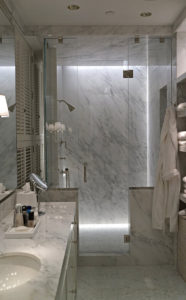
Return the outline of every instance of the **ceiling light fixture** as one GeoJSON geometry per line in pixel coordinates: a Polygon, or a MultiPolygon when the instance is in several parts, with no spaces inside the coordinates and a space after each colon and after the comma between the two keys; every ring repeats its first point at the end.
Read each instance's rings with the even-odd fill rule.
{"type": "Polygon", "coordinates": [[[72,5],[68,5],[68,7],[67,8],[72,11],[79,10],[80,8],[80,6],[73,4],[72,5]]]}
{"type": "Polygon", "coordinates": [[[144,12],[140,13],[140,16],[143,17],[148,17],[152,16],[152,13],[148,11],[146,12],[144,12]]]}

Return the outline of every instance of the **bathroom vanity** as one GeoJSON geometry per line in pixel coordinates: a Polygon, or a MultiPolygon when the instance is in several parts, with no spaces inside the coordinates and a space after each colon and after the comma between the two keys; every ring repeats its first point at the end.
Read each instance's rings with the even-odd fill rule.
{"type": "MultiPolygon", "coordinates": [[[[8,290],[0,291],[0,300],[13,300],[17,299],[22,300],[72,300],[76,298],[76,283],[77,261],[77,225],[76,204],[73,202],[49,202],[41,204],[41,209],[47,213],[40,217],[40,224],[38,231],[32,239],[5,239],[5,233],[12,224],[13,214],[8,215],[0,224],[0,255],[9,254],[18,255],[24,258],[25,254],[32,257],[29,258],[36,258],[40,266],[38,271],[34,277],[23,284],[20,285],[18,281],[17,286],[11,286],[8,290]]],[[[19,277],[18,271],[15,276],[19,277]]],[[[11,274],[11,264],[10,266],[10,276],[11,274]]]]}

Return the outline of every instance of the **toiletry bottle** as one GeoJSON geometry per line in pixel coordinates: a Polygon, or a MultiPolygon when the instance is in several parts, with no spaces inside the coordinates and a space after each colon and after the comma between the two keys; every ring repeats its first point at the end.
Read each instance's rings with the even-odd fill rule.
{"type": "Polygon", "coordinates": [[[23,219],[24,225],[25,226],[27,226],[28,220],[27,206],[22,206],[23,219]]]}
{"type": "Polygon", "coordinates": [[[69,169],[67,168],[65,168],[66,180],[66,188],[70,188],[70,176],[69,169]]]}
{"type": "Polygon", "coordinates": [[[23,226],[24,223],[23,222],[22,206],[20,203],[18,204],[16,204],[15,209],[14,222],[14,226],[16,227],[23,226]]]}
{"type": "Polygon", "coordinates": [[[30,227],[34,227],[34,211],[30,211],[28,215],[28,221],[27,226],[30,227]]]}

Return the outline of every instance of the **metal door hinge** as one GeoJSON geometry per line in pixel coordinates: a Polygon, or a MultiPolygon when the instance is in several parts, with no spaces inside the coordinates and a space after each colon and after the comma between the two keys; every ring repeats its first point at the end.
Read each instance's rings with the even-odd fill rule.
{"type": "Polygon", "coordinates": [[[123,70],[123,78],[133,78],[133,70],[123,70]]]}
{"type": "Polygon", "coordinates": [[[130,243],[130,235],[124,235],[124,243],[130,243]]]}

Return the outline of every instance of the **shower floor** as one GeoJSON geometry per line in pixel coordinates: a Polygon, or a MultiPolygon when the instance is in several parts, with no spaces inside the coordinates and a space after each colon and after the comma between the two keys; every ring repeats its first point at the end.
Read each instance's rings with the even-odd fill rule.
{"type": "Polygon", "coordinates": [[[126,266],[122,267],[78,267],[78,281],[77,300],[186,300],[186,284],[179,275],[173,266],[126,266]]]}

